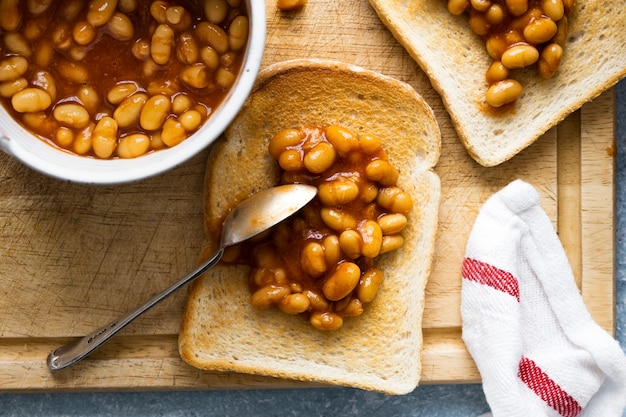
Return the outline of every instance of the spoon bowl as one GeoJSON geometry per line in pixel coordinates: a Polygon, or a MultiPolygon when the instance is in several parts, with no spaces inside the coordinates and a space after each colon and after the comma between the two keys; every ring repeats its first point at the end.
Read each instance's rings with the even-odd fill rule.
{"type": "Polygon", "coordinates": [[[50,353],[47,359],[48,367],[53,371],[65,368],[76,363],[94,351],[127,325],[152,307],[217,264],[221,258],[226,247],[239,243],[259,234],[284,220],[299,210],[312,200],[317,193],[317,187],[299,184],[288,184],[259,191],[241,202],[231,210],[223,224],[220,243],[217,252],[189,274],[145,303],[121,317],[70,344],[58,348],[50,353]]]}

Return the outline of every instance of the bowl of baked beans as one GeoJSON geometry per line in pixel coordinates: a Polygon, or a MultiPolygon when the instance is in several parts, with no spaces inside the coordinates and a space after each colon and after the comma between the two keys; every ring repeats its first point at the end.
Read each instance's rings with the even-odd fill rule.
{"type": "Polygon", "coordinates": [[[253,0],[0,0],[0,148],[33,169],[59,179],[86,184],[112,184],[136,181],[160,174],[181,164],[201,152],[220,136],[236,115],[251,91],[260,66],[265,44],[265,3],[253,0]]]}

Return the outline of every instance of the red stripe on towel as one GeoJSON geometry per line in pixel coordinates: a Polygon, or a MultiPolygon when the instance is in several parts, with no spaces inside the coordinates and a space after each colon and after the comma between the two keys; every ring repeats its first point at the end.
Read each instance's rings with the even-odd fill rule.
{"type": "Polygon", "coordinates": [[[537,365],[534,361],[523,356],[519,363],[518,377],[525,384],[538,396],[563,417],[576,417],[581,413],[582,408],[574,398],[565,391],[540,368],[537,365]]]}
{"type": "Polygon", "coordinates": [[[462,267],[462,277],[469,280],[475,281],[481,284],[487,285],[495,289],[514,296],[519,303],[519,289],[518,280],[510,273],[483,262],[469,258],[465,258],[462,267]]]}

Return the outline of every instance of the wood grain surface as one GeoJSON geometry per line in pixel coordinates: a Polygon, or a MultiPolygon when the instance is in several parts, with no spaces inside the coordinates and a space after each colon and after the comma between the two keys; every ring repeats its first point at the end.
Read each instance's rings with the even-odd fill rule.
{"type": "MultiPolygon", "coordinates": [[[[193,269],[203,236],[202,223],[202,185],[206,151],[166,174],[130,185],[98,187],[65,183],[35,173],[2,153],[0,157],[0,391],[159,389],[209,389],[312,386],[294,382],[238,374],[202,372],[184,364],[177,354],[177,335],[186,292],[182,291],[140,318],[96,353],[73,367],[52,374],[44,364],[49,351],[114,319],[193,269]]],[[[468,234],[480,207],[488,197],[514,179],[521,178],[533,184],[542,195],[542,205],[556,227],[570,259],[578,285],[594,319],[611,333],[614,327],[613,190],[614,154],[614,98],[612,89],[586,105],[509,162],[494,168],[483,168],[473,161],[459,142],[438,94],[432,89],[429,80],[378,19],[367,0],[309,0],[305,9],[295,13],[279,13],[273,0],[267,0],[267,43],[263,66],[278,61],[304,57],[337,59],[388,75],[411,84],[433,108],[442,131],[442,156],[436,170],[443,183],[435,261],[427,288],[423,326],[425,338],[422,383],[478,382],[480,377],[461,340],[460,295],[460,267],[468,234]]]]}

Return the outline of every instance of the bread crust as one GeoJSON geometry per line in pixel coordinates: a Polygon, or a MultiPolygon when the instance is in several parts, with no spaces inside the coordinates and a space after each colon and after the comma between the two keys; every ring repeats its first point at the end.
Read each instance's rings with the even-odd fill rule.
{"type": "Polygon", "coordinates": [[[334,61],[320,60],[295,60],[276,64],[261,72],[253,92],[240,113],[226,132],[226,137],[212,148],[207,164],[205,194],[205,226],[208,238],[202,257],[215,250],[219,228],[225,210],[251,193],[278,183],[278,171],[267,151],[267,145],[272,135],[285,128],[306,125],[340,124],[356,133],[371,133],[380,136],[390,160],[400,171],[399,185],[413,196],[415,205],[404,233],[405,245],[402,249],[381,256],[377,264],[385,273],[385,281],[376,299],[366,307],[363,316],[347,319],[340,330],[329,332],[318,331],[301,317],[287,315],[276,309],[261,311],[251,308],[247,283],[249,268],[242,266],[217,266],[192,285],[182,323],[179,344],[180,357],[195,367],[215,371],[230,371],[348,386],[394,394],[408,393],[416,387],[420,379],[422,341],[421,322],[424,304],[424,291],[433,258],[441,182],[432,169],[439,160],[441,143],[440,131],[432,110],[417,92],[405,83],[361,68],[334,61]]]}
{"type": "Polygon", "coordinates": [[[447,11],[446,0],[369,0],[382,21],[428,76],[433,86],[439,93],[460,139],[470,155],[480,164],[487,167],[496,166],[508,160],[533,143],[547,131],[583,105],[614,85],[626,75],[626,0],[617,0],[609,3],[598,0],[576,1],[576,8],[569,16],[569,35],[564,48],[564,56],[557,74],[549,79],[541,79],[534,68],[514,73],[524,88],[524,92],[514,105],[507,107],[506,111],[495,111],[486,104],[485,97],[487,86],[484,75],[491,62],[482,40],[470,30],[465,16],[454,16],[447,11]]]}

